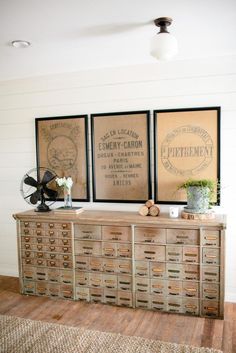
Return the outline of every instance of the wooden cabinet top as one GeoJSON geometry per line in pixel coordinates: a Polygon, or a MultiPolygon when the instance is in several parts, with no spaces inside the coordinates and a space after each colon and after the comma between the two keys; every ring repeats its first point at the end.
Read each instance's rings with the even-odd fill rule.
{"type": "Polygon", "coordinates": [[[52,211],[45,213],[36,212],[33,210],[23,212],[14,214],[13,217],[17,220],[29,220],[49,222],[53,221],[57,222],[62,221],[70,221],[82,224],[114,224],[122,226],[123,225],[136,225],[165,227],[178,228],[184,227],[185,228],[214,227],[223,229],[226,228],[226,216],[224,215],[216,214],[215,219],[205,220],[188,220],[180,218],[170,218],[168,214],[162,213],[157,217],[139,215],[138,212],[108,211],[86,210],[78,214],[62,214],[52,211]]]}

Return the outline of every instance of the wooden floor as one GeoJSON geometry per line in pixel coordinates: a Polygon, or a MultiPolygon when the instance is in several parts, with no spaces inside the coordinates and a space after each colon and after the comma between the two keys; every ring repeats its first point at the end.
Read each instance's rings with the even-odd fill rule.
{"type": "Polygon", "coordinates": [[[13,277],[0,276],[0,314],[13,315],[26,318],[82,327],[95,330],[120,333],[126,335],[132,335],[141,336],[147,338],[191,345],[217,348],[222,350],[226,353],[236,353],[236,304],[228,303],[225,304],[225,320],[220,320],[208,319],[148,311],[137,309],[133,309],[97,304],[71,301],[59,299],[54,299],[32,296],[26,296],[19,294],[19,288],[18,279],[13,277]]]}

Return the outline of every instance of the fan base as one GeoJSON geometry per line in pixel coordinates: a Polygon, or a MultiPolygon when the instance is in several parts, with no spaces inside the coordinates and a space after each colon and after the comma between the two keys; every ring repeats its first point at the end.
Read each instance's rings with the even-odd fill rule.
{"type": "Polygon", "coordinates": [[[47,212],[51,211],[50,208],[45,204],[43,203],[39,205],[35,210],[35,212],[47,212]]]}

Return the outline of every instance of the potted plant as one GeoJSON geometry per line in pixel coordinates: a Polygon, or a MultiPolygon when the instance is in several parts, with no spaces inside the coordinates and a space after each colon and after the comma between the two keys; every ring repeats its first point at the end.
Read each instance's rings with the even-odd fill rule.
{"type": "Polygon", "coordinates": [[[187,198],[187,206],[185,209],[186,212],[197,213],[208,213],[210,209],[210,206],[213,201],[214,196],[216,192],[216,184],[213,180],[209,179],[199,179],[201,180],[193,179],[189,179],[178,187],[178,189],[184,189],[186,190],[187,198]]]}

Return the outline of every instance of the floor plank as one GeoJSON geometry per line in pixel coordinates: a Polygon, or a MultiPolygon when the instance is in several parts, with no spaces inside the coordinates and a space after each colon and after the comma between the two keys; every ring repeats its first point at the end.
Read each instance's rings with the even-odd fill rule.
{"type": "Polygon", "coordinates": [[[0,314],[13,315],[26,318],[75,326],[82,327],[94,330],[113,332],[129,335],[134,335],[152,339],[157,339],[165,341],[200,346],[211,347],[223,350],[226,353],[236,353],[236,303],[225,303],[225,320],[218,320],[184,316],[166,313],[161,313],[136,309],[125,308],[85,302],[46,298],[46,297],[27,296],[19,294],[19,283],[18,278],[4,276],[0,276],[0,314]]]}

